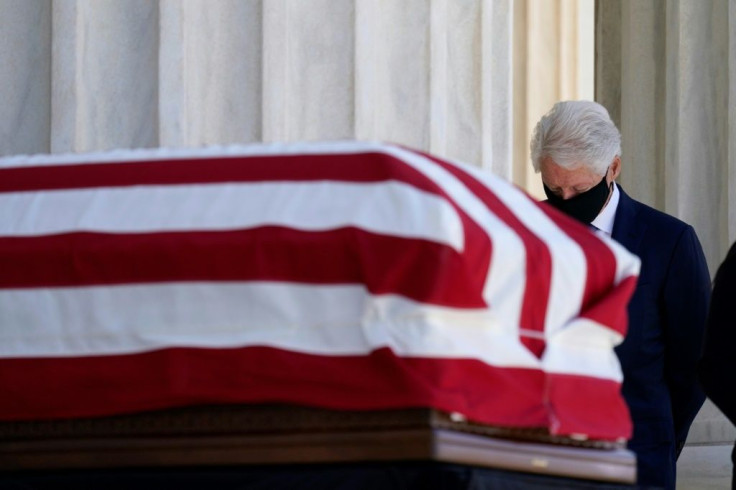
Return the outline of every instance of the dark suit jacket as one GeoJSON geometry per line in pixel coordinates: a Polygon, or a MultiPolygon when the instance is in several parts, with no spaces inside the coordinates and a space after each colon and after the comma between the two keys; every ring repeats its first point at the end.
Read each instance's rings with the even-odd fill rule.
{"type": "MultiPolygon", "coordinates": [[[[699,368],[700,379],[707,395],[730,420],[736,426],[736,356],[734,352],[736,345],[736,242],[731,248],[726,258],[719,268],[716,276],[707,323],[706,338],[703,356],[699,368]]],[[[735,467],[732,488],[736,488],[736,446],[732,456],[735,467]]]]}
{"type": "Polygon", "coordinates": [[[692,226],[632,199],[619,187],[621,192],[613,229],[612,237],[641,259],[641,270],[637,287],[628,307],[629,327],[625,341],[616,349],[624,374],[622,393],[629,407],[634,425],[634,435],[628,446],[637,454],[638,480],[640,484],[674,488],[676,457],[685,441],[690,426],[705,399],[697,379],[697,365],[700,355],[711,288],[709,272],[701,246],[692,226]]]}

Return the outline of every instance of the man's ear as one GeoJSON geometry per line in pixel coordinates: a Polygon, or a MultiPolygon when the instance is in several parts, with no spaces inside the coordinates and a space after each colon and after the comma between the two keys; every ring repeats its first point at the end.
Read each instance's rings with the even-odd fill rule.
{"type": "Polygon", "coordinates": [[[612,162],[610,166],[610,174],[612,178],[612,180],[615,180],[619,175],[621,171],[621,160],[619,156],[616,156],[612,162]]]}

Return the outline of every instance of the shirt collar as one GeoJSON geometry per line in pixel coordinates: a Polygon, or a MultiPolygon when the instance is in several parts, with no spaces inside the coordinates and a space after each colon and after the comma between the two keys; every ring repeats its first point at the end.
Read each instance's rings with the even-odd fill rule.
{"type": "Polygon", "coordinates": [[[620,193],[616,184],[614,183],[611,197],[607,204],[593,221],[591,225],[610,236],[612,233],[617,208],[619,203],[620,193]]]}

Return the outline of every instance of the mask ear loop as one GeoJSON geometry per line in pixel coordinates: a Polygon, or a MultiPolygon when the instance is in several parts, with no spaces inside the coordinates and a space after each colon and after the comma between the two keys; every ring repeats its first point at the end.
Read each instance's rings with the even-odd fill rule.
{"type": "MultiPolygon", "coordinates": [[[[609,195],[612,192],[613,186],[615,179],[612,179],[611,183],[608,185],[609,195]]],[[[604,175],[604,179],[607,177],[608,173],[610,170],[611,166],[609,164],[609,168],[608,166],[607,169],[604,175]]]]}
{"type": "MultiPolygon", "coordinates": [[[[608,196],[607,196],[604,204],[603,207],[607,206],[608,203],[611,197],[613,189],[614,180],[613,178],[611,182],[608,186],[608,196]]],[[[610,164],[604,175],[604,180],[605,180],[611,167],[610,164]]]]}

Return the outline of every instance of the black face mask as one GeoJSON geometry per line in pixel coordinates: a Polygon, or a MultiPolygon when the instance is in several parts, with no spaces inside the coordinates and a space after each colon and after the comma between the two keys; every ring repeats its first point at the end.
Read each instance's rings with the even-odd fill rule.
{"type": "Polygon", "coordinates": [[[600,183],[596,185],[592,188],[571,198],[566,200],[554,194],[547,186],[543,184],[545,193],[548,199],[549,204],[572,217],[586,224],[590,224],[600,212],[605,204],[610,192],[610,186],[606,184],[606,176],[604,176],[600,183]]]}

